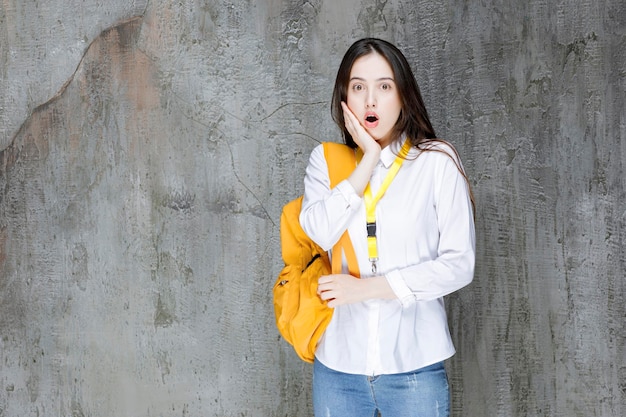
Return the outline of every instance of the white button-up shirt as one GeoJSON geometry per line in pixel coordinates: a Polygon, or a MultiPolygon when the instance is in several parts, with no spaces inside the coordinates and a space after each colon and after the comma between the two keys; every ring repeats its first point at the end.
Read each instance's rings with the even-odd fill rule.
{"type": "MultiPolygon", "coordinates": [[[[460,162],[449,144],[440,143],[434,146],[438,151],[423,152],[413,148],[376,208],[378,252],[377,275],[384,275],[397,296],[396,300],[375,299],[336,307],[331,321],[316,350],[316,358],[329,368],[345,373],[375,375],[408,372],[450,358],[455,352],[448,328],[443,296],[455,291],[470,283],[473,277],[475,253],[475,238],[473,214],[467,184],[454,161],[460,162]]],[[[347,227],[356,253],[362,279],[373,276],[367,250],[365,204],[348,181],[343,181],[331,190],[322,145],[313,150],[306,170],[304,198],[300,221],[305,232],[325,250],[330,250],[347,227]]],[[[402,141],[397,140],[382,150],[380,161],[370,177],[370,188],[375,195],[400,149],[402,141]]],[[[348,269],[344,259],[344,273],[348,269]]]]}

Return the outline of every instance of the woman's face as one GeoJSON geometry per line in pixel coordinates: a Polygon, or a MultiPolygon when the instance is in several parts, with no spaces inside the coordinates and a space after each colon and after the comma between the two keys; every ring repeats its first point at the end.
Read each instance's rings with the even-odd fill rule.
{"type": "Polygon", "coordinates": [[[377,53],[370,53],[359,58],[355,61],[351,69],[347,93],[347,105],[371,136],[384,148],[393,140],[393,129],[398,119],[402,109],[402,104],[399,92],[396,85],[393,71],[387,60],[377,53]]]}

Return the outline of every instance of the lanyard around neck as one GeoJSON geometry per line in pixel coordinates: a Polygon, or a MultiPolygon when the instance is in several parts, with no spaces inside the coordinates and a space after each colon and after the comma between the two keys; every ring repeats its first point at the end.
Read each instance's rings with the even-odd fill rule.
{"type": "Polygon", "coordinates": [[[411,143],[408,137],[404,143],[399,153],[390,168],[375,196],[373,196],[369,182],[364,192],[364,196],[366,212],[367,242],[369,259],[372,265],[372,273],[377,273],[377,268],[378,254],[376,232],[376,206],[378,202],[382,197],[393,180],[403,163],[411,148],[411,143]]]}

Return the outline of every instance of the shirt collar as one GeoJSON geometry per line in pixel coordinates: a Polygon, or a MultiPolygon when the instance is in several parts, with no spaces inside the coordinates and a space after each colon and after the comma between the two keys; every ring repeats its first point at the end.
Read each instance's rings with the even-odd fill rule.
{"type": "Polygon", "coordinates": [[[387,169],[392,165],[396,158],[400,153],[401,148],[404,143],[406,137],[403,133],[400,137],[381,150],[380,161],[385,168],[387,169]]]}

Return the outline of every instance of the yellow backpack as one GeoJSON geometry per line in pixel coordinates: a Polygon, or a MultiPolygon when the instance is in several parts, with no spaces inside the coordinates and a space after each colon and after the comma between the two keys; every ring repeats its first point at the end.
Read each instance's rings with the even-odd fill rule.
{"type": "MultiPolygon", "coordinates": [[[[358,263],[347,230],[332,249],[333,256],[332,269],[330,264],[328,254],[308,237],[301,227],[299,222],[302,200],[301,196],[285,205],[282,212],[280,226],[281,247],[284,266],[273,287],[274,308],[277,328],[285,340],[292,345],[299,357],[306,362],[313,362],[316,346],[332,317],[333,311],[317,294],[318,279],[322,275],[341,272],[342,251],[348,263],[348,269],[351,275],[359,277],[358,263]]],[[[324,142],[323,147],[328,167],[331,189],[348,177],[357,165],[354,150],[343,144],[324,142]]]]}

